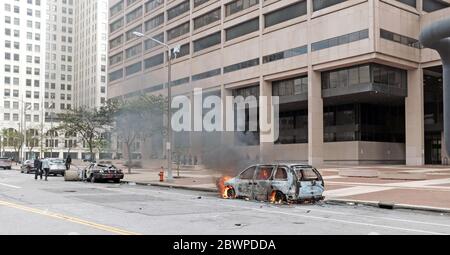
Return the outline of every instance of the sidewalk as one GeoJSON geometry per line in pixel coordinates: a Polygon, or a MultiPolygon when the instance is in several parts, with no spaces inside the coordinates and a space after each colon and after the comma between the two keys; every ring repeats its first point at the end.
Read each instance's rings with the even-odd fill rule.
{"type": "MultiPolygon", "coordinates": [[[[383,166],[327,166],[319,169],[325,180],[326,190],[324,194],[327,201],[342,203],[358,203],[396,208],[405,208],[431,210],[446,212],[450,212],[450,167],[434,166],[415,167],[401,166],[383,166]],[[362,177],[358,175],[368,175],[368,177],[362,177]]],[[[180,169],[178,178],[177,170],[173,169],[174,181],[170,182],[159,182],[159,169],[133,169],[131,174],[125,174],[124,182],[146,185],[154,185],[205,191],[217,192],[216,181],[222,174],[199,167],[194,168],[184,168],[180,169]]]]}

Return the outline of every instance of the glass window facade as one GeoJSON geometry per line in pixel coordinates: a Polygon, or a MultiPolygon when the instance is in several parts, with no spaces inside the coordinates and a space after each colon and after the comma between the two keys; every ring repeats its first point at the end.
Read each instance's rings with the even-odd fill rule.
{"type": "MultiPolygon", "coordinates": [[[[144,42],[144,48],[146,51],[151,49],[157,46],[161,46],[158,43],[150,39],[146,39],[144,42]]],[[[164,33],[161,33],[153,37],[155,39],[161,42],[164,42],[164,33]]]]}
{"type": "Polygon", "coordinates": [[[122,18],[119,19],[110,24],[110,33],[112,33],[119,29],[123,27],[124,23],[124,19],[122,18]]]}
{"type": "Polygon", "coordinates": [[[221,33],[220,31],[215,33],[201,38],[196,40],[193,42],[194,52],[200,51],[207,48],[217,45],[221,43],[221,33]]]}
{"type": "Polygon", "coordinates": [[[221,17],[220,12],[221,14],[221,9],[219,8],[212,11],[198,17],[193,20],[194,28],[194,30],[198,29],[209,24],[214,22],[220,20],[221,17]]]}
{"type": "Polygon", "coordinates": [[[121,35],[111,40],[110,41],[110,49],[112,49],[119,46],[123,43],[123,35],[121,35]]]}
{"type": "Polygon", "coordinates": [[[206,72],[200,73],[192,76],[192,81],[196,81],[208,78],[222,74],[221,73],[221,69],[219,68],[217,69],[211,70],[206,72]]]}
{"type": "Polygon", "coordinates": [[[313,0],[313,10],[316,11],[332,6],[346,1],[348,0],[313,0]]]}
{"type": "Polygon", "coordinates": [[[254,32],[259,30],[259,18],[257,18],[239,24],[232,27],[228,28],[225,30],[226,36],[226,41],[231,40],[244,35],[254,32]]]}
{"type": "Polygon", "coordinates": [[[125,70],[126,76],[127,76],[140,72],[142,69],[142,62],[138,62],[138,63],[133,64],[126,67],[125,70]]]}
{"type": "Polygon", "coordinates": [[[134,21],[138,19],[139,18],[141,18],[143,13],[142,6],[141,6],[137,8],[126,15],[126,19],[127,23],[133,22],[134,21]]]}
{"type": "Polygon", "coordinates": [[[301,1],[297,3],[280,9],[269,13],[264,15],[265,21],[265,27],[269,27],[286,21],[292,19],[305,15],[306,15],[307,11],[307,1],[301,1]]]}
{"type": "Polygon", "coordinates": [[[308,77],[306,76],[299,76],[301,77],[296,77],[278,81],[274,81],[272,84],[272,95],[275,96],[288,96],[299,95],[304,93],[308,93],[308,77]]]}
{"type": "Polygon", "coordinates": [[[110,82],[123,78],[123,69],[119,69],[119,70],[114,71],[110,73],[109,74],[109,80],[110,82]]]}
{"type": "Polygon", "coordinates": [[[151,0],[145,3],[145,12],[147,13],[157,8],[163,4],[164,2],[164,0],[151,0]]]}
{"type": "Polygon", "coordinates": [[[227,73],[240,70],[259,65],[259,58],[254,58],[256,59],[253,59],[245,61],[235,64],[224,67],[224,74],[227,73]]]}
{"type": "Polygon", "coordinates": [[[114,55],[110,57],[110,65],[115,65],[113,64],[121,63],[123,59],[123,53],[121,52],[119,53],[114,55]]]}
{"type": "MultiPolygon", "coordinates": [[[[245,114],[245,119],[244,121],[245,127],[242,127],[244,131],[235,132],[235,145],[249,146],[254,145],[259,145],[260,141],[259,132],[259,110],[257,107],[256,111],[257,115],[257,119],[251,121],[256,121],[257,131],[250,131],[250,125],[251,125],[249,116],[250,111],[248,105],[246,105],[245,114]]],[[[241,96],[245,98],[251,96],[253,96],[259,99],[260,92],[259,89],[259,84],[251,86],[237,89],[233,90],[232,93],[233,97],[241,96]]],[[[235,111],[235,130],[238,130],[237,115],[235,111]]],[[[234,110],[237,111],[237,107],[238,106],[234,105],[234,110]]]]}
{"type": "Polygon", "coordinates": [[[168,41],[183,35],[189,33],[190,29],[190,25],[189,21],[167,31],[167,39],[168,41]]]}
{"type": "Polygon", "coordinates": [[[178,4],[178,5],[167,10],[167,16],[168,20],[170,20],[187,12],[190,10],[190,0],[188,0],[178,4]]]}
{"type": "Polygon", "coordinates": [[[423,10],[427,12],[432,12],[440,10],[446,8],[450,7],[450,5],[449,3],[438,0],[423,0],[423,10]]]}
{"type": "Polygon", "coordinates": [[[406,46],[407,46],[419,49],[423,48],[419,41],[416,39],[405,36],[392,32],[388,31],[384,29],[380,29],[380,37],[384,39],[402,44],[406,46]]]}
{"type": "Polygon", "coordinates": [[[124,6],[124,4],[123,0],[121,1],[110,8],[110,16],[113,16],[118,13],[122,11],[124,6]]]}
{"type": "Polygon", "coordinates": [[[126,39],[126,41],[128,41],[132,39],[136,39],[137,38],[134,34],[135,31],[138,32],[142,33],[142,25],[139,25],[127,31],[125,35],[126,39]]]}
{"type": "Polygon", "coordinates": [[[307,44],[303,46],[299,47],[272,54],[264,56],[263,57],[263,63],[267,63],[283,59],[289,58],[300,55],[307,54],[308,50],[307,44]]]}
{"type": "Polygon", "coordinates": [[[193,0],[194,6],[194,8],[199,6],[203,4],[204,3],[208,2],[210,0],[193,0]]]}
{"type": "Polygon", "coordinates": [[[311,45],[311,49],[312,51],[316,51],[341,45],[346,44],[357,41],[369,38],[369,34],[368,29],[363,29],[365,30],[358,31],[340,36],[320,41],[312,43],[311,45]]]}
{"type": "Polygon", "coordinates": [[[161,53],[151,57],[144,60],[144,68],[147,69],[160,65],[164,63],[164,53],[161,53]]]}
{"type": "Polygon", "coordinates": [[[328,106],[324,107],[324,142],[353,141],[395,142],[398,143],[404,143],[405,139],[405,109],[404,104],[378,104],[359,103],[355,104],[351,104],[328,106]]]}
{"type": "Polygon", "coordinates": [[[256,5],[259,4],[259,0],[238,0],[234,1],[225,5],[225,16],[229,16],[236,13],[251,7],[256,5]]]}
{"type": "Polygon", "coordinates": [[[279,144],[289,144],[308,143],[308,113],[307,109],[298,109],[300,110],[281,112],[279,114],[279,139],[274,143],[279,144]]]}
{"type": "Polygon", "coordinates": [[[126,59],[127,59],[140,55],[142,51],[142,44],[140,43],[136,45],[126,49],[125,52],[126,59]]]}
{"type": "Polygon", "coordinates": [[[416,8],[416,0],[395,0],[402,3],[403,3],[412,7],[416,8]]]}
{"type": "Polygon", "coordinates": [[[162,13],[145,22],[145,31],[149,31],[163,24],[164,22],[164,13],[162,13]]]}
{"type": "Polygon", "coordinates": [[[342,69],[339,69],[322,73],[322,89],[328,89],[343,88],[356,85],[372,83],[391,86],[392,87],[406,89],[407,85],[407,72],[404,70],[377,64],[367,64],[365,65],[355,66],[342,69]]]}

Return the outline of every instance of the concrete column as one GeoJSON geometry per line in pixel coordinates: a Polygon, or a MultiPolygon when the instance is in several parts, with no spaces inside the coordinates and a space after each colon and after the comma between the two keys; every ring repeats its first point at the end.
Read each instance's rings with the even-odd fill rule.
{"type": "Polygon", "coordinates": [[[223,84],[221,87],[221,99],[222,105],[221,122],[223,130],[223,132],[221,132],[221,143],[225,145],[232,146],[234,145],[234,132],[230,131],[230,132],[227,131],[226,114],[227,113],[226,108],[227,110],[226,97],[228,96],[232,96],[232,90],[228,89],[227,90],[223,84]]]}
{"type": "Polygon", "coordinates": [[[421,68],[408,71],[408,95],[405,100],[405,116],[406,160],[406,164],[409,165],[415,166],[424,164],[424,113],[423,106],[424,108],[423,83],[423,70],[421,68]]]}
{"type": "Polygon", "coordinates": [[[268,101],[263,102],[261,97],[259,102],[260,130],[260,147],[259,145],[260,153],[260,159],[261,163],[269,163],[275,160],[273,156],[274,142],[273,140],[275,139],[274,134],[279,132],[274,130],[275,126],[273,122],[271,114],[272,110],[272,104],[271,100],[272,94],[272,83],[261,79],[260,82],[260,96],[266,97],[268,101]],[[265,126],[264,121],[270,126],[270,131],[264,132],[265,126]],[[263,116],[267,116],[267,120],[262,119],[263,116]]]}
{"type": "Polygon", "coordinates": [[[323,125],[323,101],[321,93],[322,92],[321,85],[321,76],[320,72],[314,71],[310,65],[308,72],[308,160],[309,164],[315,166],[319,166],[323,164],[323,134],[324,130],[323,125]]]}

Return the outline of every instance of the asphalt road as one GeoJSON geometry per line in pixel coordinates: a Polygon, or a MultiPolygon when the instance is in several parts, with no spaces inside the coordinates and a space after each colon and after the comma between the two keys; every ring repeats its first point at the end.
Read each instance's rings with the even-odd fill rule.
{"type": "Polygon", "coordinates": [[[224,200],[211,193],[145,186],[135,186],[126,184],[69,182],[64,182],[63,177],[50,177],[48,182],[35,180],[33,175],[22,174],[15,170],[9,171],[0,170],[0,235],[29,234],[50,234],[67,235],[90,234],[113,235],[154,234],[229,234],[234,235],[257,234],[353,234],[366,235],[389,234],[450,234],[450,215],[403,210],[390,210],[361,206],[331,205],[322,203],[313,205],[275,205],[259,202],[239,200],[224,200]]]}

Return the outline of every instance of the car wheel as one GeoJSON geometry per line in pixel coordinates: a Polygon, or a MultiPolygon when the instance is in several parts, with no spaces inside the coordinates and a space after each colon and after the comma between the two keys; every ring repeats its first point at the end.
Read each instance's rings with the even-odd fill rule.
{"type": "Polygon", "coordinates": [[[271,195],[269,200],[270,200],[271,203],[280,204],[286,201],[286,196],[280,191],[273,191],[271,195]]]}
{"type": "Polygon", "coordinates": [[[233,187],[229,187],[226,191],[226,198],[233,199],[237,198],[236,197],[236,193],[233,187]]]}
{"type": "Polygon", "coordinates": [[[120,183],[120,179],[114,179],[113,182],[116,183],[120,183]]]}

